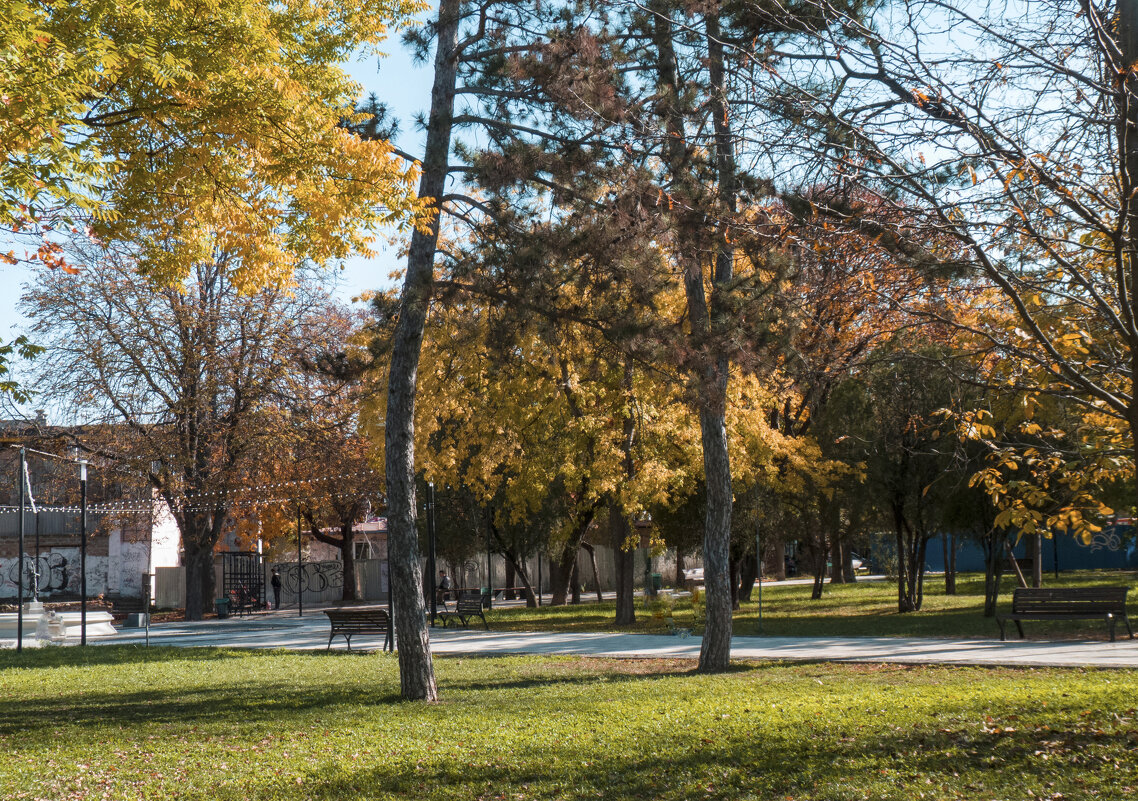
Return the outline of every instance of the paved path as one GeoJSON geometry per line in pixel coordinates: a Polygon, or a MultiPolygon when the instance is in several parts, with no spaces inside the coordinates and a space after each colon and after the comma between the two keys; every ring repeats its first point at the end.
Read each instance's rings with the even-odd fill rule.
{"type": "MultiPolygon", "coordinates": [[[[733,638],[733,659],[818,661],[889,662],[924,664],[1138,667],[1138,640],[1122,639],[1115,643],[1100,641],[1018,641],[848,637],[838,638],[738,637],[733,638]]],[[[440,654],[569,654],[622,657],[698,658],[701,638],[617,633],[529,633],[435,628],[431,632],[433,652],[440,654]]],[[[327,645],[329,626],[326,617],[316,609],[299,618],[287,610],[258,616],[217,621],[157,624],[151,628],[150,643],[155,645],[306,649],[322,649],[327,645]]],[[[90,641],[100,643],[141,644],[145,640],[143,631],[124,629],[115,635],[90,641]]],[[[382,644],[380,637],[353,637],[354,647],[377,650],[382,644]]],[[[343,639],[338,637],[334,648],[343,649],[343,639]]]]}

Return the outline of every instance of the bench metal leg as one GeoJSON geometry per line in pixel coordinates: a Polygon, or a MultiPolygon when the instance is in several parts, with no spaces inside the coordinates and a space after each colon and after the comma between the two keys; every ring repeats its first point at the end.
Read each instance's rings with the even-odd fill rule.
{"type": "Polygon", "coordinates": [[[1000,633],[1000,641],[1006,641],[1006,633],[1005,624],[1001,617],[996,616],[996,621],[999,627],[1000,633]]]}
{"type": "Polygon", "coordinates": [[[330,635],[328,643],[326,650],[330,650],[330,646],[331,646],[334,636],[335,636],[335,632],[334,632],[330,634],[330,635]]]}
{"type": "Polygon", "coordinates": [[[1021,639],[1025,639],[1025,637],[1021,622],[1019,619],[1014,620],[1021,639]]]}

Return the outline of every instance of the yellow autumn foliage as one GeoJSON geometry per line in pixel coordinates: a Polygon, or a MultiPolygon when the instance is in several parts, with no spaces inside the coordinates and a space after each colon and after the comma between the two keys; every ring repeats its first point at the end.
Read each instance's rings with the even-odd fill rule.
{"type": "Polygon", "coordinates": [[[286,0],[71,0],[59,3],[0,0],[0,177],[0,227],[35,232],[54,226],[88,224],[92,236],[104,242],[126,242],[135,247],[147,272],[159,281],[174,282],[186,275],[191,265],[220,251],[233,255],[234,282],[247,289],[285,279],[302,260],[322,263],[367,250],[376,226],[425,220],[426,204],[414,197],[417,168],[395,157],[388,142],[363,140],[341,127],[361,89],[338,67],[346,58],[371,49],[424,5],[418,0],[286,0]]]}

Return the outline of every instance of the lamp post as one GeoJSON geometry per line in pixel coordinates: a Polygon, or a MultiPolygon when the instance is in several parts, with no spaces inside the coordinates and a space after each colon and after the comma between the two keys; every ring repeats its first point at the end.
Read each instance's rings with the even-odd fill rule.
{"type": "Polygon", "coordinates": [[[758,633],[763,634],[763,600],[762,596],[763,586],[763,559],[761,529],[757,527],[756,534],[756,558],[758,569],[758,633]]]}
{"type": "Polygon", "coordinates": [[[32,563],[32,571],[35,581],[32,601],[34,603],[39,601],[38,594],[40,586],[39,582],[41,575],[38,562],[40,554],[40,534],[41,530],[40,525],[41,518],[38,509],[34,513],[35,526],[34,543],[34,551],[32,563]]]}
{"type": "Polygon", "coordinates": [[[429,605],[431,617],[431,625],[434,626],[438,615],[437,606],[437,600],[438,592],[436,588],[436,539],[435,516],[435,486],[433,482],[428,482],[427,489],[427,517],[428,539],[428,567],[430,594],[429,605]]]}
{"type": "Polygon", "coordinates": [[[297,576],[297,587],[298,617],[303,617],[303,590],[302,549],[301,510],[298,504],[297,511],[297,553],[298,557],[297,576]]]}
{"type": "Polygon", "coordinates": [[[16,648],[17,652],[22,651],[23,628],[24,552],[24,523],[26,452],[24,448],[20,448],[19,495],[18,548],[17,587],[18,591],[17,604],[17,629],[16,648]]]}
{"type": "Polygon", "coordinates": [[[81,600],[81,645],[86,645],[87,632],[86,628],[87,616],[87,572],[86,568],[87,552],[87,467],[88,463],[85,458],[79,458],[81,499],[80,528],[80,566],[81,580],[80,584],[81,600]]]}

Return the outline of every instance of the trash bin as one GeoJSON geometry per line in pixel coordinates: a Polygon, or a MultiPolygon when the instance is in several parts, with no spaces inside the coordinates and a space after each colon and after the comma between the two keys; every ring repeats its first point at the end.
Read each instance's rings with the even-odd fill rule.
{"type": "Polygon", "coordinates": [[[218,618],[224,619],[229,617],[230,605],[230,598],[219,598],[215,600],[215,605],[218,618]]]}
{"type": "Polygon", "coordinates": [[[652,594],[657,594],[662,587],[662,573],[650,573],[650,586],[652,594]]]}

